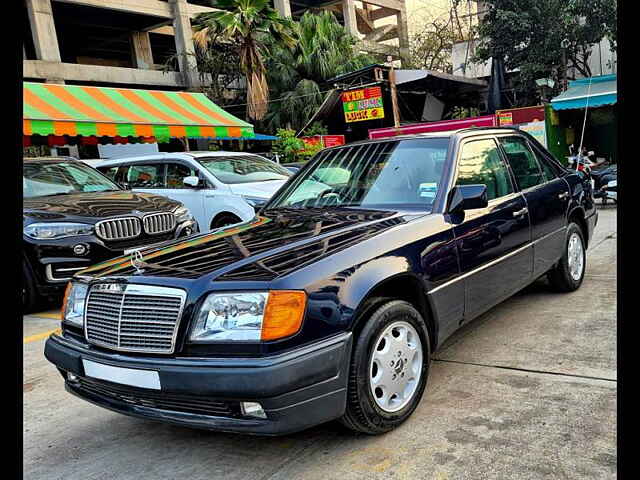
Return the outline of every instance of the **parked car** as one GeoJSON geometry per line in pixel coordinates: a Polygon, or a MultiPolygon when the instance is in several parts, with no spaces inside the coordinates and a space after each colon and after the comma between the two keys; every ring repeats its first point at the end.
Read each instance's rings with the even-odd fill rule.
{"type": "Polygon", "coordinates": [[[583,174],[565,169],[529,135],[515,128],[479,128],[359,142],[321,151],[248,222],[164,247],[143,250],[139,258],[124,257],[77,274],[69,286],[61,335],[52,335],[46,343],[45,356],[59,368],[69,392],[93,403],[124,414],[200,428],[267,434],[285,434],[338,418],[352,430],[379,435],[405,422],[417,406],[426,387],[432,353],[457,329],[545,274],[554,290],[569,292],[581,287],[586,267],[586,251],[597,221],[590,182],[583,174]],[[151,303],[163,324],[148,326],[151,303]]]}
{"type": "Polygon", "coordinates": [[[79,161],[68,158],[24,158],[23,170],[23,283],[22,298],[24,311],[31,311],[42,297],[61,296],[72,274],[101,261],[119,256],[131,249],[197,233],[197,226],[189,211],[179,202],[157,195],[125,191],[96,170],[79,161]]]}
{"type": "Polygon", "coordinates": [[[136,157],[121,158],[105,161],[97,165],[98,169],[115,181],[135,191],[144,191],[164,195],[180,201],[190,209],[203,231],[250,220],[255,216],[255,209],[260,207],[291,177],[291,172],[276,163],[256,155],[236,152],[206,152],[165,153],[136,157]]]}
{"type": "Polygon", "coordinates": [[[293,173],[295,173],[302,168],[306,162],[290,162],[292,163],[288,163],[280,164],[284,167],[293,173]]]}

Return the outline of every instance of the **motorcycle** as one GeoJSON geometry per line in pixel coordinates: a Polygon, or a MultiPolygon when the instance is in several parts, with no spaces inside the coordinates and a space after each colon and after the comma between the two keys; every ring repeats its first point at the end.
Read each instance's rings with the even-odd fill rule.
{"type": "Polygon", "coordinates": [[[608,200],[611,200],[617,204],[617,165],[614,164],[597,170],[592,171],[591,176],[593,182],[594,198],[601,198],[603,206],[607,204],[608,200]]]}

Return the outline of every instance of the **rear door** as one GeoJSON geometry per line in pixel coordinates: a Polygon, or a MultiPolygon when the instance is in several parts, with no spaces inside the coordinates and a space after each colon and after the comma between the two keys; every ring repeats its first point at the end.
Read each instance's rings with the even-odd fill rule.
{"type": "Polygon", "coordinates": [[[491,137],[466,140],[459,148],[456,185],[481,184],[487,185],[488,207],[466,211],[462,223],[453,226],[461,265],[461,272],[465,279],[466,294],[465,303],[465,321],[474,318],[514,293],[528,283],[531,277],[532,253],[530,243],[530,222],[525,200],[514,186],[496,140],[491,137]]]}
{"type": "Polygon", "coordinates": [[[570,196],[568,183],[550,166],[545,163],[542,158],[538,159],[527,139],[519,134],[498,137],[516,181],[525,198],[531,219],[533,248],[533,272],[534,278],[540,276],[550,269],[563,254],[566,231],[566,217],[570,196]]]}

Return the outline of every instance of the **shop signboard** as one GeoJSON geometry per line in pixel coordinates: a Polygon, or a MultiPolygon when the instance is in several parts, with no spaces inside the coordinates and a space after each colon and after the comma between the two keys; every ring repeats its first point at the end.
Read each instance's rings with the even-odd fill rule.
{"type": "Polygon", "coordinates": [[[301,139],[306,145],[313,146],[320,145],[325,148],[342,145],[346,144],[345,143],[345,135],[315,135],[317,136],[301,137],[301,139]]]}
{"type": "Polygon", "coordinates": [[[545,107],[541,105],[535,106],[496,111],[496,118],[498,126],[510,126],[518,128],[532,135],[540,143],[546,148],[547,146],[545,107]]]}
{"type": "Polygon", "coordinates": [[[384,111],[381,86],[346,91],[342,93],[343,109],[346,123],[378,119],[384,118],[384,111]]]}

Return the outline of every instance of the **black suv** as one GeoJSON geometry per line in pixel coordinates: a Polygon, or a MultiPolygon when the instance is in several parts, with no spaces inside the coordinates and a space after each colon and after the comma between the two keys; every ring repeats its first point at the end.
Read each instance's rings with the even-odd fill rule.
{"type": "Polygon", "coordinates": [[[67,283],[73,274],[98,262],[121,255],[131,249],[193,234],[198,228],[189,211],[181,203],[162,196],[124,190],[93,168],[79,161],[66,158],[25,158],[23,168],[23,309],[30,312],[36,305],[40,297],[49,297],[61,295],[67,283]]]}

